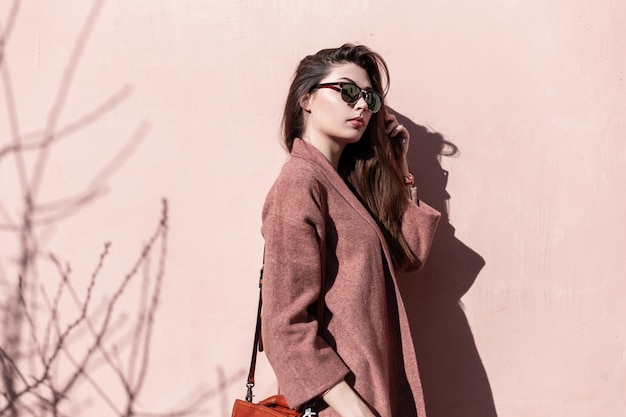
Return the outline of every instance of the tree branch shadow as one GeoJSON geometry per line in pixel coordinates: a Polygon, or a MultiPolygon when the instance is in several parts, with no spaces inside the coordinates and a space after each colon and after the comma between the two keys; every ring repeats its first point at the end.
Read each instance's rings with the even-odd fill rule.
{"type": "Polygon", "coordinates": [[[14,0],[11,6],[6,27],[0,23],[0,85],[6,105],[10,140],[0,146],[0,163],[10,156],[15,159],[17,197],[10,204],[0,203],[0,233],[10,235],[16,243],[14,253],[0,254],[13,271],[5,273],[4,265],[0,260],[0,283],[5,290],[0,295],[0,417],[85,415],[84,409],[94,396],[107,406],[112,414],[119,417],[196,415],[208,397],[206,393],[199,394],[172,412],[146,412],[141,410],[138,401],[148,378],[152,340],[165,271],[169,225],[168,202],[163,198],[161,215],[157,227],[124,275],[111,283],[113,291],[100,306],[93,306],[98,283],[104,280],[101,272],[109,251],[109,243],[105,246],[83,292],[75,284],[86,284],[73,275],[70,263],[41,244],[42,228],[60,223],[104,194],[108,180],[135,151],[149,130],[150,123],[141,123],[110,160],[98,171],[85,174],[90,180],[80,192],[45,202],[39,197],[48,169],[48,161],[57,143],[91,126],[113,110],[130,96],[130,87],[123,88],[90,111],[62,127],[60,121],[78,68],[90,36],[106,0],[93,0],[72,49],[55,96],[41,130],[28,134],[22,133],[6,45],[17,20],[20,1],[14,0]],[[135,315],[127,319],[121,298],[132,296],[129,287],[139,280],[139,298],[135,315]],[[103,386],[101,371],[116,382],[117,387],[103,386]],[[62,320],[61,313],[69,306],[74,306],[75,316],[62,320]],[[154,271],[150,269],[153,256],[156,261],[154,271]]]}

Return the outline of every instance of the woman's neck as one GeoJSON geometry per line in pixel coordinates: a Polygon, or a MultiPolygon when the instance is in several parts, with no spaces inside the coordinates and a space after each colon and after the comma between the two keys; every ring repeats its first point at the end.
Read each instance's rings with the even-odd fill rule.
{"type": "Polygon", "coordinates": [[[324,138],[322,139],[317,136],[309,135],[305,133],[302,139],[314,147],[323,154],[325,158],[329,161],[335,170],[339,169],[338,168],[339,161],[345,145],[332,140],[328,138],[324,138]]]}

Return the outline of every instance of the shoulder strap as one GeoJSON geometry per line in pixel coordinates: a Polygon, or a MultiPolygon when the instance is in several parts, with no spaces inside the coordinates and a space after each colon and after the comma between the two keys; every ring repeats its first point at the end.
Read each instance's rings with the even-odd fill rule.
{"type": "MultiPolygon", "coordinates": [[[[254,379],[256,364],[257,352],[263,352],[263,346],[261,334],[262,289],[265,258],[265,249],[264,247],[263,260],[263,265],[260,270],[259,283],[259,298],[255,331],[250,367],[246,385],[247,391],[245,398],[247,402],[252,402],[253,397],[252,390],[255,384],[255,377],[254,379]]],[[[320,247],[321,285],[317,303],[318,334],[321,334],[324,314],[325,281],[326,265],[326,228],[324,228],[324,233],[321,237],[320,247]]],[[[327,209],[327,205],[325,193],[320,183],[320,199],[322,218],[326,226],[327,209]]]]}
{"type": "MultiPolygon", "coordinates": [[[[250,367],[246,385],[247,389],[245,400],[248,402],[252,402],[253,395],[252,390],[255,384],[255,379],[254,379],[257,355],[257,351],[262,351],[261,332],[261,319],[262,297],[262,291],[261,293],[263,278],[263,272],[264,266],[262,266],[260,270],[259,285],[259,300],[258,304],[256,325],[250,367]]],[[[263,259],[265,256],[265,248],[264,253],[263,259]]]]}

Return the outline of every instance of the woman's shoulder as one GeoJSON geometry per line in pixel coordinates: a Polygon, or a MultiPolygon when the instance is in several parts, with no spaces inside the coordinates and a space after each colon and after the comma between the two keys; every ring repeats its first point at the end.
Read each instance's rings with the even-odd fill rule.
{"type": "Polygon", "coordinates": [[[320,188],[320,182],[312,169],[286,164],[270,189],[266,198],[266,203],[279,202],[288,200],[294,202],[305,200],[314,199],[318,193],[320,188]]]}
{"type": "Polygon", "coordinates": [[[278,176],[269,191],[266,197],[264,207],[264,213],[267,214],[270,212],[277,213],[285,211],[306,211],[315,207],[319,207],[323,176],[314,165],[298,158],[290,158],[283,166],[278,176]]]}
{"type": "Polygon", "coordinates": [[[317,188],[322,177],[319,167],[305,159],[290,157],[283,166],[272,187],[274,189],[286,190],[287,189],[300,190],[313,188],[317,188]]]}

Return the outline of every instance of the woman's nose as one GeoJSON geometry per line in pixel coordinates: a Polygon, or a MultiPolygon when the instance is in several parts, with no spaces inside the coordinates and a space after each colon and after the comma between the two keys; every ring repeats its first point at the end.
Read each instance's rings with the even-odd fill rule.
{"type": "Polygon", "coordinates": [[[365,93],[363,92],[361,92],[358,99],[354,104],[355,109],[367,109],[368,107],[367,103],[365,100],[365,93]]]}

